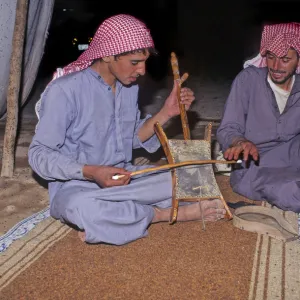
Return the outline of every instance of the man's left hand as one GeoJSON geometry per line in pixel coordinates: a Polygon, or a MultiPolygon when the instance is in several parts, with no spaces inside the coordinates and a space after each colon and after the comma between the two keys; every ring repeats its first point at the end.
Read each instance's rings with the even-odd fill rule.
{"type": "Polygon", "coordinates": [[[243,153],[243,160],[246,161],[249,159],[249,156],[253,156],[252,157],[254,161],[258,161],[259,157],[259,153],[257,148],[255,144],[250,141],[246,140],[242,140],[237,143],[231,147],[227,149],[224,153],[224,158],[228,160],[238,160],[241,153],[243,153]]]}
{"type": "MultiPolygon", "coordinates": [[[[180,111],[177,96],[178,91],[179,87],[179,83],[176,81],[174,81],[174,85],[172,91],[166,100],[164,105],[162,109],[167,115],[170,119],[171,118],[180,114],[180,111]]],[[[186,87],[181,89],[180,98],[180,102],[185,106],[185,110],[188,110],[195,99],[194,93],[190,88],[186,88],[186,87]]]]}

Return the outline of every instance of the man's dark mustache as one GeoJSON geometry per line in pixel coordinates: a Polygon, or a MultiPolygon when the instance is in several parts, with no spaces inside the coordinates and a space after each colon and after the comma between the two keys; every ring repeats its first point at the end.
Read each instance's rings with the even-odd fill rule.
{"type": "Polygon", "coordinates": [[[270,70],[271,72],[277,74],[275,73],[283,74],[287,72],[280,70],[275,70],[270,68],[270,70]]]}

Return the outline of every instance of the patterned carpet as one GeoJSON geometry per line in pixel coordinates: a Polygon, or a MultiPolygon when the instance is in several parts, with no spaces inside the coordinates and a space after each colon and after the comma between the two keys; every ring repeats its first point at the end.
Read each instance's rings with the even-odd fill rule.
{"type": "MultiPolygon", "coordinates": [[[[0,281],[1,299],[7,300],[22,299],[38,300],[51,299],[209,299],[247,299],[251,300],[300,299],[300,243],[296,241],[285,243],[266,236],[259,235],[236,228],[228,221],[207,224],[206,232],[202,230],[201,222],[178,223],[172,226],[165,224],[156,224],[150,227],[148,237],[121,247],[104,245],[88,245],[80,242],[75,231],[47,216],[42,220],[35,214],[35,224],[28,233],[14,240],[0,256],[0,281]]],[[[229,186],[229,177],[218,175],[217,179],[225,199],[235,202],[246,199],[233,193],[229,186]]],[[[295,213],[286,216],[296,222],[295,213]]],[[[47,209],[41,213],[47,215],[47,209]]]]}
{"type": "Polygon", "coordinates": [[[46,219],[50,216],[50,212],[49,207],[48,207],[43,210],[37,213],[36,213],[20,222],[17,224],[1,237],[0,238],[0,253],[2,253],[7,250],[12,243],[17,240],[20,239],[25,236],[39,223],[46,219]]]}
{"type": "MultiPolygon", "coordinates": [[[[258,235],[256,245],[255,256],[253,262],[253,266],[251,282],[249,294],[249,300],[268,300],[279,299],[296,300],[300,299],[300,243],[298,239],[290,242],[285,243],[279,240],[269,237],[266,235],[258,235]]],[[[295,229],[298,229],[298,216],[296,213],[283,211],[274,207],[271,208],[279,212],[288,222],[292,224],[295,229]]],[[[268,203],[263,203],[267,207],[271,207],[268,203]]]]}
{"type": "Polygon", "coordinates": [[[25,235],[13,241],[13,243],[0,255],[0,291],[37,260],[54,244],[61,239],[72,230],[69,227],[64,225],[50,217],[48,217],[41,222],[25,235]]]}

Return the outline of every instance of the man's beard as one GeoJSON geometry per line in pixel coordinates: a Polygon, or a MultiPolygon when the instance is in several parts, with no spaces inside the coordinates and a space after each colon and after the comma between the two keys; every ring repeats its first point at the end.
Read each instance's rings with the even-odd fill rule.
{"type": "MultiPolygon", "coordinates": [[[[273,83],[278,84],[283,84],[289,80],[296,72],[297,68],[297,66],[296,66],[293,71],[287,74],[288,75],[283,78],[284,79],[278,80],[274,79],[271,75],[270,78],[271,79],[273,83]]],[[[270,68],[269,71],[271,74],[274,73],[285,73],[279,70],[274,70],[270,68]]]]}

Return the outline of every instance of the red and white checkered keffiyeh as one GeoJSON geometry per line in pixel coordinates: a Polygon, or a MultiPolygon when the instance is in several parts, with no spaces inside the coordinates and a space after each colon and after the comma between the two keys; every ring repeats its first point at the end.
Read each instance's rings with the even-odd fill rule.
{"type": "MultiPolygon", "coordinates": [[[[266,67],[266,60],[265,56],[268,50],[276,55],[276,56],[281,57],[287,54],[288,51],[291,47],[295,49],[300,56],[300,23],[282,23],[284,24],[266,25],[263,30],[260,48],[260,53],[254,58],[244,63],[244,68],[253,65],[257,67],[266,67]]],[[[298,66],[297,73],[300,73],[300,69],[298,66]]]]}
{"type": "MultiPolygon", "coordinates": [[[[149,30],[144,23],[131,15],[123,14],[119,14],[106,19],[98,28],[87,50],[81,54],[77,60],[62,68],[58,68],[54,74],[52,80],[65,75],[88,68],[92,63],[96,59],[119,54],[135,50],[149,48],[154,48],[154,43],[149,30]]],[[[41,103],[41,99],[36,104],[35,109],[38,119],[41,103]]]]}
{"type": "Polygon", "coordinates": [[[119,14],[106,19],[99,27],[95,34],[91,43],[86,51],[76,60],[62,69],[54,75],[54,79],[63,75],[69,74],[73,72],[82,70],[90,66],[95,59],[103,58],[103,57],[115,55],[139,49],[154,47],[154,43],[149,30],[143,22],[130,15],[123,14],[119,14]]]}

